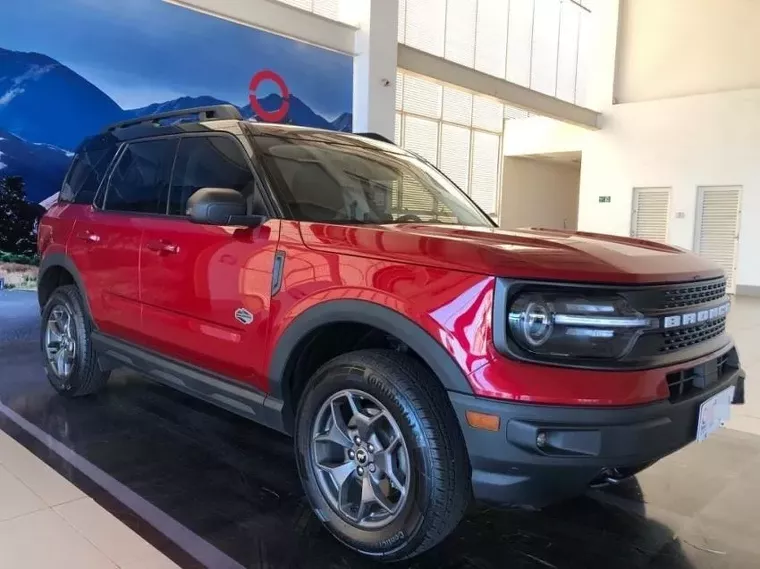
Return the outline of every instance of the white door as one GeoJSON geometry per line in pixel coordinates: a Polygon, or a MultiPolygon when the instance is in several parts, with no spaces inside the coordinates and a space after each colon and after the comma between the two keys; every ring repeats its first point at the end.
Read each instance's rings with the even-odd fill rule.
{"type": "Polygon", "coordinates": [[[667,241],[667,236],[670,196],[670,188],[634,188],[632,211],[631,235],[636,238],[664,243],[667,241]]]}
{"type": "Polygon", "coordinates": [[[715,262],[724,269],[727,279],[727,290],[733,294],[735,290],[735,278],[739,228],[739,221],[741,198],[741,186],[707,186],[698,188],[697,217],[695,236],[695,252],[702,256],[715,262]]]}

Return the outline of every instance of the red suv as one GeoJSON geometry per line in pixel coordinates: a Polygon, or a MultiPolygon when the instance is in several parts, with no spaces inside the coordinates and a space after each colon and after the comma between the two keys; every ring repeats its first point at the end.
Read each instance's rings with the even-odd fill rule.
{"type": "Polygon", "coordinates": [[[116,125],[82,143],[55,204],[39,225],[41,341],[48,376],[55,389],[67,396],[87,395],[105,386],[111,369],[126,365],[164,384],[293,436],[303,486],[316,514],[339,540],[364,554],[390,560],[413,556],[435,545],[455,528],[472,497],[504,504],[539,507],[627,477],[693,441],[703,439],[727,419],[731,404],[744,402],[743,378],[736,349],[724,330],[729,304],[723,272],[711,263],[673,247],[621,237],[545,230],[503,231],[442,173],[423,159],[375,135],[347,134],[242,121],[234,109],[224,106],[184,111],[198,120],[182,123],[178,114],[156,115],[116,125]]]}

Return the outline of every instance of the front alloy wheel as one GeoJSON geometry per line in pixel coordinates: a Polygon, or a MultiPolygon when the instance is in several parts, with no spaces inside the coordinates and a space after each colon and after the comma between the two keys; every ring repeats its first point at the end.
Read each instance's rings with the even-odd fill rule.
{"type": "Polygon", "coordinates": [[[323,404],[316,417],[312,434],[312,450],[318,484],[331,506],[355,526],[365,529],[379,528],[392,522],[403,507],[409,492],[409,455],[404,438],[397,424],[385,406],[366,392],[347,388],[338,392],[323,404]]]}
{"type": "Polygon", "coordinates": [[[366,349],[340,355],[326,363],[310,378],[300,399],[295,424],[295,444],[299,473],[307,496],[315,512],[326,528],[342,542],[362,554],[386,561],[398,560],[415,556],[434,546],[453,530],[463,515],[471,496],[469,463],[462,433],[447,394],[440,383],[425,366],[409,355],[382,349],[366,349]]]}

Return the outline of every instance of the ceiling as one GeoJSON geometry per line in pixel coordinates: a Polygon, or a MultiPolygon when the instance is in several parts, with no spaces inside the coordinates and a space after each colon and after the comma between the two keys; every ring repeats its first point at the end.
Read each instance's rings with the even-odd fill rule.
{"type": "Polygon", "coordinates": [[[566,152],[561,152],[541,154],[535,154],[522,156],[521,157],[554,162],[560,162],[568,164],[574,164],[579,166],[581,163],[582,155],[581,151],[570,151],[566,152]]]}

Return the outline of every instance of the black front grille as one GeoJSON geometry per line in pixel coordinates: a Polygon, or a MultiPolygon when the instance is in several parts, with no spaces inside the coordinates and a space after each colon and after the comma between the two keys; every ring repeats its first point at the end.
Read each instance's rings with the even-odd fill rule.
{"type": "Polygon", "coordinates": [[[727,302],[725,277],[706,281],[630,289],[623,292],[631,307],[638,312],[654,320],[657,324],[651,329],[646,331],[637,339],[626,357],[632,360],[656,360],[676,355],[682,351],[689,352],[689,356],[699,356],[703,353],[720,347],[718,338],[724,335],[726,330],[726,316],[717,314],[716,310],[727,302]],[[687,314],[694,324],[682,324],[682,320],[687,314]],[[664,321],[669,317],[677,318],[676,323],[664,321]],[[704,345],[704,352],[700,349],[699,345],[704,345]]]}
{"type": "Polygon", "coordinates": [[[667,381],[669,389],[669,401],[676,402],[688,398],[698,391],[708,388],[719,380],[726,374],[738,369],[738,359],[734,349],[726,354],[699,366],[672,373],[667,375],[667,381]]]}
{"type": "Polygon", "coordinates": [[[684,284],[666,288],[662,290],[659,306],[659,310],[666,310],[682,308],[694,306],[718,300],[724,297],[726,293],[726,280],[722,278],[715,280],[700,284],[684,284]]]}
{"type": "Polygon", "coordinates": [[[663,341],[660,347],[659,352],[666,353],[689,347],[703,342],[716,337],[724,333],[726,326],[726,317],[721,317],[714,320],[669,331],[662,332],[663,341]]]}

